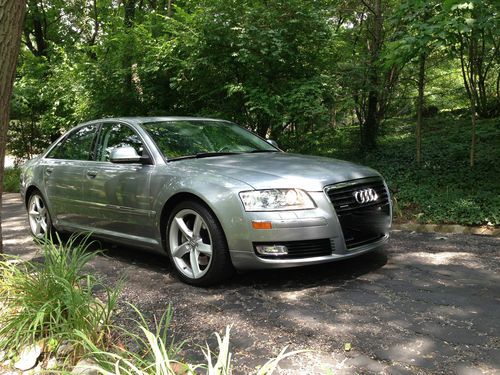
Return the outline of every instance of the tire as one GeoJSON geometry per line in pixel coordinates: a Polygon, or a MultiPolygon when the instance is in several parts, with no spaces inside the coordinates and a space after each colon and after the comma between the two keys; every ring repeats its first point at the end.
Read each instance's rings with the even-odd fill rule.
{"type": "Polygon", "coordinates": [[[188,284],[199,286],[207,286],[217,284],[233,275],[234,269],[231,262],[227,244],[223,230],[215,216],[206,206],[195,201],[184,201],[179,204],[171,211],[166,230],[166,242],[167,252],[176,275],[180,280],[188,284]]]}
{"type": "Polygon", "coordinates": [[[28,212],[28,217],[30,229],[32,236],[39,240],[43,239],[47,237],[49,238],[55,233],[54,229],[48,208],[44,199],[39,191],[35,190],[29,197],[27,206],[28,212]]]}

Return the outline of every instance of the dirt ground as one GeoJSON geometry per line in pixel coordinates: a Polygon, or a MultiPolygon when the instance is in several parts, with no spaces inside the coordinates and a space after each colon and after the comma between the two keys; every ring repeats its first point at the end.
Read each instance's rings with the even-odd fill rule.
{"type": "MultiPolygon", "coordinates": [[[[238,275],[223,285],[212,288],[196,288],[181,283],[172,276],[171,267],[166,257],[147,253],[137,248],[125,248],[104,244],[109,250],[91,262],[92,271],[110,285],[125,277],[117,320],[124,322],[133,314],[127,302],[134,304],[149,317],[160,316],[169,304],[173,306],[174,316],[171,328],[178,341],[187,340],[183,354],[190,361],[203,361],[200,345],[216,343],[213,332],[223,333],[227,325],[232,325],[231,338],[235,374],[248,374],[287,345],[290,350],[310,350],[282,362],[278,374],[369,374],[376,373],[399,374],[500,374],[500,239],[492,237],[456,234],[417,233],[393,231],[389,244],[383,249],[354,259],[313,267],[283,270],[254,272],[238,275]],[[346,352],[344,344],[350,344],[351,349],[346,352]]],[[[3,224],[6,252],[28,258],[36,257],[36,247],[29,236],[25,211],[17,194],[5,194],[4,199],[3,224]]]]}

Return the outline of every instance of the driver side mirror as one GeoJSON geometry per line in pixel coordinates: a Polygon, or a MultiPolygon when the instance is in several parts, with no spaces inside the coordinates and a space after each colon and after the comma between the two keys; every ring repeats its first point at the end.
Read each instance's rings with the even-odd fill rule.
{"type": "Polygon", "coordinates": [[[115,148],[111,151],[110,158],[111,163],[141,163],[141,158],[133,147],[127,146],[123,146],[115,148]]]}

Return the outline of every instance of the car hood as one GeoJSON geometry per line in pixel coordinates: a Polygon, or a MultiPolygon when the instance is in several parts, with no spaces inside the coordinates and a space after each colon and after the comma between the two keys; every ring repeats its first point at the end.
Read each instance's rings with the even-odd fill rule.
{"type": "Polygon", "coordinates": [[[345,161],[323,157],[292,154],[277,152],[275,153],[250,153],[176,161],[185,167],[198,169],[202,168],[204,172],[227,177],[244,182],[256,189],[275,188],[298,188],[310,191],[322,191],[324,186],[344,181],[380,175],[370,168],[345,161]]]}

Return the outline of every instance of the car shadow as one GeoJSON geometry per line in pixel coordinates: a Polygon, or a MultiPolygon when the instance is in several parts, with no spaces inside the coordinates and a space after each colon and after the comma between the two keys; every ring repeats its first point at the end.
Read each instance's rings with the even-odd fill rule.
{"type": "MultiPolygon", "coordinates": [[[[387,253],[382,247],[372,252],[348,259],[316,265],[288,268],[264,270],[254,270],[242,272],[237,272],[230,278],[221,284],[207,288],[215,290],[224,289],[236,289],[248,287],[270,289],[278,289],[285,288],[289,289],[300,288],[307,288],[324,285],[340,284],[348,280],[356,279],[360,276],[382,268],[388,261],[387,253]]],[[[138,266],[152,272],[171,275],[174,282],[183,283],[174,276],[173,266],[167,256],[141,248],[118,245],[99,240],[94,245],[93,250],[104,249],[100,255],[130,265],[138,266]]]]}

